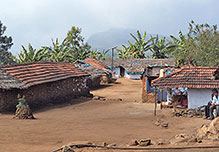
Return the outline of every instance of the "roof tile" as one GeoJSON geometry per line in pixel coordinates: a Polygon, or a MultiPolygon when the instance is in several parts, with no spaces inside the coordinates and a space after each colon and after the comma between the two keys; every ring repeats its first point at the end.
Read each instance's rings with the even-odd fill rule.
{"type": "Polygon", "coordinates": [[[0,88],[4,89],[17,88],[27,88],[31,86],[40,84],[45,83],[52,82],[73,77],[89,76],[88,75],[88,74],[84,72],[74,65],[73,65],[69,63],[61,62],[57,63],[51,62],[41,62],[37,63],[33,63],[17,64],[2,66],[0,66],[0,81],[2,78],[4,73],[5,77],[4,79],[8,81],[11,80],[14,82],[10,85],[6,84],[6,82],[1,81],[0,84],[0,88]]]}

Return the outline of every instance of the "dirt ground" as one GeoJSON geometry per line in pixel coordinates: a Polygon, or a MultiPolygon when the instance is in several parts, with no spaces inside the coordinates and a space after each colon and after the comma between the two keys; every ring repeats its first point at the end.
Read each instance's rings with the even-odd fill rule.
{"type": "Polygon", "coordinates": [[[103,142],[110,143],[115,143],[121,146],[125,146],[133,139],[149,138],[153,140],[162,139],[170,139],[180,133],[194,132],[198,128],[204,123],[210,122],[201,118],[178,118],[169,116],[170,110],[163,110],[162,112],[158,109],[158,117],[153,116],[153,112],[154,104],[143,103],[139,103],[141,100],[141,81],[136,80],[118,79],[116,83],[107,85],[92,91],[94,95],[102,96],[108,98],[122,98],[124,101],[104,101],[80,99],[72,100],[71,103],[51,107],[34,113],[34,114],[37,119],[33,120],[16,120],[12,119],[13,115],[7,114],[0,114],[0,152],[49,152],[69,143],[81,143],[88,141],[97,144],[102,144],[103,142]],[[164,119],[169,125],[168,130],[154,125],[157,117],[164,119]]]}

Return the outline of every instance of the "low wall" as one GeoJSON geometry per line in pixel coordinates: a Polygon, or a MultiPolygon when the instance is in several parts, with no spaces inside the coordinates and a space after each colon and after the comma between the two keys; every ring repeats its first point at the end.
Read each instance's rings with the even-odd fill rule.
{"type": "Polygon", "coordinates": [[[17,97],[18,93],[19,93],[26,96],[26,99],[30,107],[36,108],[49,103],[55,103],[66,102],[66,101],[79,96],[85,96],[89,95],[89,89],[87,85],[86,78],[87,77],[78,77],[76,78],[71,78],[54,82],[33,86],[27,89],[0,90],[0,111],[11,111],[15,110],[15,107],[17,103],[17,97]]]}
{"type": "Polygon", "coordinates": [[[100,86],[101,81],[101,77],[103,76],[99,75],[101,76],[89,77],[87,80],[87,84],[89,88],[94,88],[100,86]]]}

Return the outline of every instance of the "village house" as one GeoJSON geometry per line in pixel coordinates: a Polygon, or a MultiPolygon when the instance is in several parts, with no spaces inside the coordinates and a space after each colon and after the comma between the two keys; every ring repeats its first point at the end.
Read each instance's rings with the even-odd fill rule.
{"type": "Polygon", "coordinates": [[[122,77],[132,79],[141,79],[144,72],[145,72],[146,68],[151,67],[152,72],[155,73],[159,72],[160,68],[160,65],[171,66],[175,66],[175,62],[174,59],[117,59],[113,60],[113,68],[112,65],[112,61],[110,60],[103,60],[102,63],[103,63],[113,70],[115,78],[116,77],[122,77]]]}
{"type": "Polygon", "coordinates": [[[188,66],[184,66],[177,70],[175,71],[170,74],[163,77],[158,78],[152,81],[152,86],[156,87],[160,89],[164,89],[171,88],[169,89],[176,88],[187,88],[188,108],[196,108],[207,104],[211,99],[211,90],[214,88],[219,88],[219,79],[218,75],[219,71],[219,68],[213,67],[200,67],[188,66]]]}
{"type": "Polygon", "coordinates": [[[28,103],[31,107],[36,107],[53,103],[60,103],[79,96],[90,96],[88,85],[87,87],[86,81],[89,75],[70,63],[62,63],[42,62],[37,63],[29,63],[0,66],[0,111],[10,111],[14,110],[17,103],[17,94],[25,95],[28,103]]]}
{"type": "Polygon", "coordinates": [[[81,60],[77,60],[73,63],[82,70],[89,74],[90,74],[88,81],[88,85],[90,88],[94,88],[95,87],[100,86],[100,84],[103,84],[108,83],[112,81],[112,71],[105,65],[99,61],[98,60],[89,58],[90,59],[81,60]]]}
{"type": "MultiPolygon", "coordinates": [[[[169,74],[177,69],[178,69],[175,65],[175,61],[171,59],[158,59],[155,64],[147,66],[144,73],[143,72],[142,81],[143,88],[142,93],[142,102],[154,102],[154,91],[155,91],[153,86],[151,85],[152,81],[158,78],[169,74]]],[[[157,99],[159,102],[166,101],[167,99],[167,91],[162,89],[160,90],[156,90],[157,98],[157,99]]]]}

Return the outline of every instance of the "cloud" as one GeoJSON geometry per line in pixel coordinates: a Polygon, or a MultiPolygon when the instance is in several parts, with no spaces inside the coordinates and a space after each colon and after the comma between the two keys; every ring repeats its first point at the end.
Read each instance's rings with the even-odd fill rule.
{"type": "Polygon", "coordinates": [[[91,35],[97,32],[105,31],[111,28],[126,28],[139,29],[150,33],[166,35],[175,34],[180,30],[187,31],[188,23],[193,19],[198,23],[218,24],[219,18],[217,14],[219,14],[218,5],[219,5],[219,1],[215,0],[138,0],[8,0],[10,1],[0,0],[1,6],[0,20],[7,26],[7,34],[13,36],[14,45],[12,49],[13,53],[17,53],[20,49],[20,45],[22,44],[26,46],[30,43],[37,48],[44,45],[51,45],[51,38],[56,38],[63,39],[71,26],[77,26],[82,28],[82,35],[87,38],[91,35]]]}

